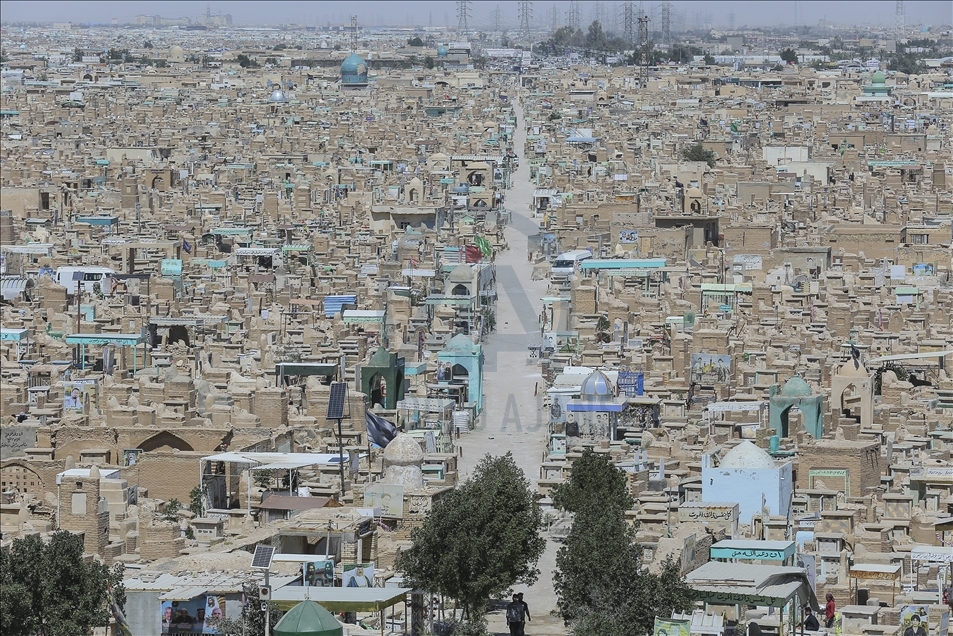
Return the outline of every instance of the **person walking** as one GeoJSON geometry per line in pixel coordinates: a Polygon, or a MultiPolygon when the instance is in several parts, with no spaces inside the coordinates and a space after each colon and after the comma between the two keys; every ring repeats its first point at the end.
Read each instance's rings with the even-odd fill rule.
{"type": "Polygon", "coordinates": [[[833,627],[835,618],[835,612],[836,608],[833,593],[826,593],[825,620],[825,627],[829,629],[833,627]]]}
{"type": "Polygon", "coordinates": [[[523,593],[517,593],[517,601],[521,604],[523,608],[525,621],[524,622],[520,632],[520,636],[524,636],[525,622],[531,621],[530,610],[529,612],[528,604],[524,601],[523,597],[523,593]]]}
{"type": "Polygon", "coordinates": [[[518,595],[514,594],[512,598],[512,602],[507,605],[506,612],[506,620],[511,636],[522,636],[525,625],[525,614],[524,605],[519,599],[518,595]]]}

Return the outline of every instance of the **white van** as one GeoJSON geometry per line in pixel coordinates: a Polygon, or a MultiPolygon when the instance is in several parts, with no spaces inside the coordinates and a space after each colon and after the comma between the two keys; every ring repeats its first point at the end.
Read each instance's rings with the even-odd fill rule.
{"type": "Polygon", "coordinates": [[[79,284],[84,292],[92,293],[98,291],[104,295],[110,295],[112,284],[111,278],[118,273],[111,268],[99,266],[65,266],[57,268],[54,278],[56,283],[66,288],[68,295],[75,295],[79,284]]]}
{"type": "Polygon", "coordinates": [[[563,253],[558,255],[553,262],[550,272],[554,275],[571,277],[579,268],[579,264],[583,261],[593,257],[591,250],[586,249],[584,250],[575,250],[563,253]]]}

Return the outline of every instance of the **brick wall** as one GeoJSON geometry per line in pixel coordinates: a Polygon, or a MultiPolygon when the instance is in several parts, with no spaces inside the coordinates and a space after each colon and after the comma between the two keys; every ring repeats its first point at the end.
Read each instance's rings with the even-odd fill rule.
{"type": "Polygon", "coordinates": [[[164,500],[177,499],[186,506],[189,501],[189,493],[199,482],[199,459],[208,453],[202,452],[165,452],[155,451],[142,454],[135,465],[121,470],[121,478],[127,481],[130,488],[138,486],[148,488],[150,497],[164,500]]]}

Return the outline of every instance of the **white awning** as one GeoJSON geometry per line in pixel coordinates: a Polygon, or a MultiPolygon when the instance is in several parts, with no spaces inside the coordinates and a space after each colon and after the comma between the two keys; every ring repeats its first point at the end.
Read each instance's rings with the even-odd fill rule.
{"type": "Polygon", "coordinates": [[[200,458],[204,461],[214,461],[251,464],[259,465],[264,464],[296,464],[303,466],[336,463],[338,458],[338,454],[302,453],[252,452],[243,453],[235,452],[226,452],[200,458]]]}

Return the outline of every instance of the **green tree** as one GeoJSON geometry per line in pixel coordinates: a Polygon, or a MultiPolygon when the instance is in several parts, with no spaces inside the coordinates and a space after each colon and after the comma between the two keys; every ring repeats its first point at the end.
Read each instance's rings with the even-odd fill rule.
{"type": "Polygon", "coordinates": [[[196,486],[189,492],[189,504],[188,508],[196,517],[200,517],[202,514],[202,491],[200,486],[196,486]]]}
{"type": "Polygon", "coordinates": [[[162,506],[157,511],[162,518],[167,521],[178,521],[178,511],[182,508],[182,504],[175,498],[173,498],[162,506]]]}
{"type": "Polygon", "coordinates": [[[635,528],[625,517],[632,504],[626,475],[612,464],[607,456],[587,451],[574,465],[568,482],[558,487],[553,495],[554,505],[575,515],[570,533],[557,553],[554,580],[558,612],[571,627],[574,636],[597,636],[603,634],[638,636],[651,632],[655,616],[668,616],[675,610],[687,610],[693,604],[690,591],[682,580],[677,563],[667,560],[657,575],[643,572],[641,547],[636,543],[635,528]]]}
{"type": "Polygon", "coordinates": [[[704,56],[704,63],[709,66],[715,65],[715,58],[709,54],[706,53],[704,56]]]}
{"type": "Polygon", "coordinates": [[[557,508],[572,513],[580,512],[592,501],[607,501],[616,502],[624,509],[630,508],[633,504],[626,475],[610,462],[606,455],[594,453],[591,449],[587,449],[582,456],[573,462],[571,477],[568,481],[556,485],[552,492],[553,505],[557,508]]]}
{"type": "Polygon", "coordinates": [[[110,600],[121,608],[125,601],[125,594],[122,582],[122,565],[118,564],[111,569],[99,562],[83,560],[84,547],[82,537],[66,531],[56,531],[45,544],[37,534],[13,541],[9,551],[0,550],[0,587],[3,599],[0,603],[0,632],[7,636],[49,636],[90,634],[93,628],[108,626],[111,612],[110,600]]]}
{"type": "Polygon", "coordinates": [[[781,51],[780,56],[781,60],[788,64],[797,64],[798,60],[798,55],[792,48],[786,48],[781,51]]]}
{"type": "Polygon", "coordinates": [[[424,43],[422,39],[418,36],[414,36],[413,38],[408,39],[407,44],[412,47],[423,47],[424,43]]]}
{"type": "Polygon", "coordinates": [[[258,68],[259,64],[244,54],[238,54],[236,59],[239,64],[242,68],[258,68]]]}
{"type": "Polygon", "coordinates": [[[423,61],[424,68],[431,69],[433,69],[435,65],[433,57],[428,55],[424,57],[424,63],[423,61]]]}
{"type": "Polygon", "coordinates": [[[539,575],[536,565],[545,548],[545,539],[540,535],[542,516],[529,482],[510,452],[500,457],[485,456],[477,466],[472,477],[458,488],[436,502],[422,525],[411,532],[412,547],[398,556],[397,569],[407,576],[413,587],[439,593],[457,600],[464,617],[472,621],[481,619],[489,599],[502,595],[516,583],[533,584],[539,575]]]}
{"type": "Polygon", "coordinates": [[[681,154],[682,159],[688,161],[704,161],[711,167],[715,166],[716,155],[714,151],[709,150],[700,144],[693,144],[682,149],[681,154]]]}
{"type": "Polygon", "coordinates": [[[143,45],[145,49],[153,49],[154,45],[151,41],[147,40],[148,41],[145,41],[143,45]]]}

